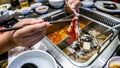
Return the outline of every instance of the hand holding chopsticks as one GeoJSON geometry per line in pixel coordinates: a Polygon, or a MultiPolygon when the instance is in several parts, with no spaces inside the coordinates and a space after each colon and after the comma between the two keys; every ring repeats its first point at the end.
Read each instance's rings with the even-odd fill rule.
{"type": "MultiPolygon", "coordinates": [[[[50,24],[55,24],[60,23],[71,22],[73,20],[71,19],[67,19],[63,20],[51,21],[50,24]]],[[[20,26],[22,27],[15,27],[3,29],[0,30],[0,32],[4,32],[13,30],[17,30],[23,28],[25,26],[20,26]]]]}
{"type": "Polygon", "coordinates": [[[19,46],[26,47],[30,47],[37,43],[38,42],[42,39],[44,38],[45,34],[45,28],[46,28],[50,25],[48,24],[41,19],[37,20],[36,18],[26,18],[28,19],[23,19],[19,22],[14,25],[13,28],[9,28],[9,30],[5,30],[6,31],[8,31],[8,32],[4,32],[4,31],[3,29],[2,33],[3,31],[4,33],[0,35],[0,54],[4,53],[15,47],[19,46]],[[13,31],[9,31],[11,30],[16,30],[14,29],[18,29],[20,30],[13,31]],[[21,27],[22,25],[24,27],[21,27]],[[21,29],[19,28],[23,28],[21,29]]]}

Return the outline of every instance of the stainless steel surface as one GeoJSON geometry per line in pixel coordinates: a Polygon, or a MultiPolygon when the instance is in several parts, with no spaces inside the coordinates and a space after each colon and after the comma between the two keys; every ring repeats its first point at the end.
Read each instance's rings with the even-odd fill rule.
{"type": "Polygon", "coordinates": [[[50,40],[46,37],[43,39],[43,43],[49,48],[49,51],[54,57],[62,67],[63,68],[102,68],[112,54],[112,52],[113,54],[118,45],[118,40],[117,42],[118,38],[117,35],[114,40],[115,41],[112,41],[109,45],[109,47],[106,47],[104,51],[98,56],[100,57],[97,57],[93,63],[88,66],[77,66],[71,63],[62,53],[58,47],[54,47],[57,46],[52,43],[48,41],[50,40]]]}
{"type": "Polygon", "coordinates": [[[108,60],[104,66],[103,68],[107,68],[107,63],[109,60],[110,59],[115,56],[120,56],[120,46],[118,46],[113,54],[108,60]]]}
{"type": "MultiPolygon", "coordinates": [[[[71,62],[75,65],[80,66],[88,66],[89,64],[93,62],[93,60],[95,60],[98,55],[96,52],[88,61],[84,62],[77,62],[69,57],[68,56],[68,55],[63,52],[63,48],[64,49],[69,46],[72,46],[67,43],[67,39],[66,39],[56,45],[58,47],[59,47],[60,50],[63,55],[71,62]]],[[[107,28],[100,26],[100,24],[94,23],[92,22],[90,23],[85,27],[81,30],[83,31],[87,31],[91,29],[96,29],[96,30],[101,32],[107,28]]],[[[102,51],[103,51],[104,48],[108,46],[108,45],[111,41],[111,37],[112,37],[114,33],[111,32],[110,34],[110,32],[108,33],[107,34],[108,37],[103,41],[105,42],[100,43],[99,47],[100,46],[101,47],[99,53],[102,51]]],[[[54,25],[57,27],[60,27],[56,25],[54,25]]],[[[52,29],[50,28],[49,28],[50,30],[52,29]]],[[[55,27],[55,29],[56,29],[56,28],[55,27]]],[[[54,29],[53,28],[53,30],[54,30],[54,29]]]]}
{"type": "Polygon", "coordinates": [[[120,19],[114,17],[108,14],[98,11],[94,8],[90,8],[80,7],[80,11],[82,11],[80,13],[86,16],[101,22],[102,23],[103,23],[111,27],[116,25],[120,24],[120,19]]]}
{"type": "MultiPolygon", "coordinates": [[[[48,47],[48,51],[50,52],[60,65],[61,67],[62,68],[102,68],[110,57],[114,52],[118,46],[119,45],[118,41],[117,30],[113,30],[113,34],[114,33],[111,38],[110,36],[108,40],[107,38],[107,41],[103,44],[105,45],[103,48],[102,46],[99,54],[96,53],[96,55],[99,55],[92,61],[93,62],[87,65],[81,65],[73,64],[72,61],[69,60],[69,58],[67,58],[63,51],[52,42],[51,43],[50,39],[47,38],[49,37],[45,37],[42,42],[48,47]]],[[[83,11],[82,10],[80,16],[84,17],[97,23],[101,25],[107,27],[105,28],[110,28],[115,25],[119,24],[118,20],[115,19],[115,18],[111,20],[111,17],[102,16],[102,14],[99,15],[99,14],[91,12],[91,10],[82,8],[80,8],[84,10],[83,11]],[[87,12],[88,12],[88,17],[87,15],[86,11],[87,12]],[[91,14],[96,14],[94,15],[91,14]],[[89,12],[90,11],[90,14],[89,12]],[[109,23],[110,22],[112,23],[109,23]]],[[[67,16],[65,12],[63,11],[65,10],[61,10],[61,12],[52,13],[44,16],[42,17],[40,17],[37,19],[41,18],[45,18],[47,20],[45,21],[56,20],[61,19],[67,16]]]]}
{"type": "Polygon", "coordinates": [[[113,30],[119,27],[120,27],[120,24],[116,25],[104,31],[100,34],[95,37],[98,37],[110,31],[111,30],[113,30]]]}

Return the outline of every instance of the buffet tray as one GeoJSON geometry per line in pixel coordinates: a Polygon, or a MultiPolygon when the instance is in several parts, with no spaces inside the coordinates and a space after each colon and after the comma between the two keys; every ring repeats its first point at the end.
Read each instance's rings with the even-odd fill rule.
{"type": "MultiPolygon", "coordinates": [[[[96,60],[97,57],[104,51],[106,47],[108,47],[112,40],[113,40],[114,36],[114,31],[110,30],[112,31],[108,31],[110,32],[106,33],[107,39],[106,37],[102,43],[100,43],[100,50],[99,48],[98,52],[95,53],[88,61],[84,62],[77,62],[69,57],[63,50],[64,49],[72,44],[67,44],[69,43],[65,40],[68,38],[63,39],[57,44],[53,43],[47,36],[49,42],[56,48],[57,48],[60,53],[65,57],[69,60],[68,61],[77,66],[89,66],[92,62],[93,64],[94,60],[96,60]]],[[[81,29],[84,31],[86,31],[90,29],[91,27],[96,29],[100,31],[101,32],[107,29],[108,29],[108,27],[97,22],[95,22],[86,18],[85,18],[81,16],[79,16],[80,22],[78,23],[82,23],[86,26],[81,29]]],[[[65,27],[65,26],[70,24],[70,22],[68,23],[63,24],[65,25],[61,24],[61,26],[59,22],[59,24],[52,25],[51,27],[48,27],[50,28],[46,30],[46,35],[47,35],[54,32],[63,27],[65,27]]],[[[52,50],[53,53],[51,54],[55,55],[57,53],[53,51],[52,50]]],[[[73,16],[72,16],[68,18],[73,18],[73,16]]],[[[48,47],[49,49],[49,46],[48,47]]]]}
{"type": "Polygon", "coordinates": [[[114,52],[111,56],[107,61],[103,67],[103,68],[107,68],[107,63],[109,59],[115,56],[120,56],[120,45],[118,45],[118,46],[114,52]]]}

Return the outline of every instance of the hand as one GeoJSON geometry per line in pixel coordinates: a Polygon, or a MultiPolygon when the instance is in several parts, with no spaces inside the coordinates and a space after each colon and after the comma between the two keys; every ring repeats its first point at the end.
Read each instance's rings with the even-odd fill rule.
{"type": "Polygon", "coordinates": [[[73,14],[71,13],[77,14],[78,11],[79,13],[79,7],[80,1],[78,0],[66,0],[65,7],[66,11],[71,14],[73,14]]]}
{"type": "Polygon", "coordinates": [[[45,33],[45,28],[49,26],[50,25],[42,20],[43,19],[37,20],[32,18],[28,19],[24,19],[19,22],[12,27],[26,26],[18,30],[14,31],[13,30],[12,37],[12,42],[15,42],[13,43],[20,46],[29,47],[30,47],[39,41],[44,37],[45,33]]]}

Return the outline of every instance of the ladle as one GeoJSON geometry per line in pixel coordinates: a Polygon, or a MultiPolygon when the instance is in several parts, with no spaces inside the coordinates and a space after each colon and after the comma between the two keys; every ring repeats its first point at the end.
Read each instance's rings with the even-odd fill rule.
{"type": "Polygon", "coordinates": [[[102,32],[98,35],[95,37],[97,38],[102,35],[110,31],[111,30],[115,29],[119,27],[120,27],[120,24],[119,24],[117,25],[116,25],[108,29],[103,32],[102,32]]]}

